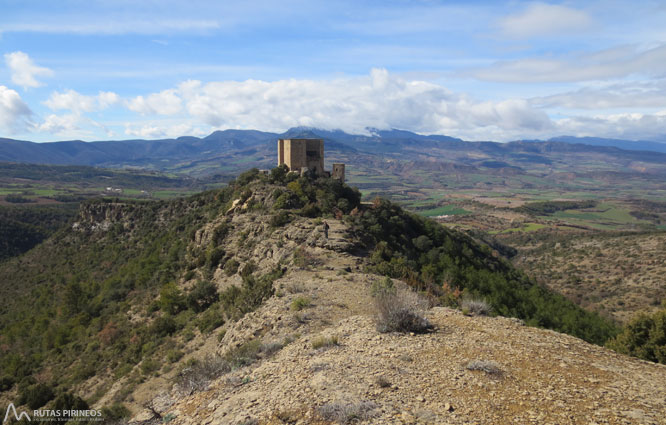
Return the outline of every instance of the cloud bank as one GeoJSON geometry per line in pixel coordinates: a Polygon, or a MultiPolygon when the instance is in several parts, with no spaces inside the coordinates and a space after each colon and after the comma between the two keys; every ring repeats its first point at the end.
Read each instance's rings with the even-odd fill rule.
{"type": "Polygon", "coordinates": [[[133,98],[126,102],[128,108],[143,115],[184,116],[215,128],[253,128],[280,132],[294,126],[307,126],[328,129],[339,129],[353,133],[367,133],[367,128],[401,128],[424,133],[464,133],[468,135],[481,134],[493,129],[499,132],[530,132],[541,131],[551,126],[551,122],[544,112],[532,107],[526,100],[512,99],[496,102],[475,100],[463,94],[456,94],[440,85],[424,81],[402,79],[383,69],[373,69],[368,76],[327,80],[282,80],[271,82],[258,80],[210,82],[204,83],[194,80],[183,82],[176,88],[133,98]]]}
{"type": "Polygon", "coordinates": [[[36,124],[27,125],[32,113],[15,91],[3,86],[2,127],[7,128],[27,128],[64,137],[86,137],[100,130],[115,137],[116,131],[132,137],[149,138],[179,137],[185,135],[202,136],[216,129],[237,128],[281,132],[298,125],[332,130],[337,129],[356,134],[369,134],[368,128],[408,130],[423,134],[445,134],[469,140],[494,140],[503,141],[527,138],[545,138],[565,134],[580,136],[623,137],[634,139],[662,139],[666,133],[666,111],[661,110],[666,98],[666,79],[647,82],[621,82],[601,84],[555,95],[527,99],[513,98],[492,101],[475,99],[467,94],[454,92],[441,85],[423,80],[403,78],[384,69],[373,69],[368,75],[324,80],[293,79],[273,81],[256,80],[203,82],[196,80],[187,80],[172,88],[124,99],[112,91],[102,91],[95,95],[84,95],[73,90],[55,91],[42,103],[53,112],[65,111],[60,115],[47,114],[36,124]],[[115,126],[121,129],[110,130],[107,124],[85,116],[92,113],[96,114],[108,108],[115,108],[114,115],[122,109],[134,115],[115,126]],[[656,112],[600,114],[599,110],[628,106],[654,108],[656,112]],[[574,111],[559,117],[551,117],[545,111],[553,108],[563,108],[574,111]]]}

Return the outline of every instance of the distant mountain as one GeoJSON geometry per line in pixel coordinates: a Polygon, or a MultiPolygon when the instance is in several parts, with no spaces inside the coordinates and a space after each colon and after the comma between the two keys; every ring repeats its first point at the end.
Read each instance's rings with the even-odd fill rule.
{"type": "Polygon", "coordinates": [[[200,176],[215,174],[231,175],[250,167],[267,168],[274,165],[277,150],[275,141],[280,138],[316,137],[325,139],[326,161],[343,161],[359,169],[370,166],[376,169],[390,168],[385,161],[406,161],[423,165],[425,169],[441,169],[443,165],[433,165],[432,162],[453,164],[480,168],[501,174],[526,170],[560,171],[564,172],[592,170],[665,174],[666,144],[654,142],[635,142],[611,139],[560,137],[545,141],[535,140],[504,143],[490,142],[469,142],[443,135],[421,135],[402,130],[388,130],[368,129],[368,134],[349,134],[339,130],[324,130],[307,127],[295,127],[281,134],[251,130],[232,130],[216,131],[205,138],[183,137],[175,139],[148,140],[100,141],[93,142],[67,141],[48,143],[36,143],[0,138],[0,161],[11,162],[64,165],[83,165],[112,168],[142,168],[200,176]]]}
{"type": "Polygon", "coordinates": [[[626,150],[631,150],[650,151],[666,153],[666,143],[650,141],[634,141],[615,139],[588,137],[559,136],[549,139],[548,141],[569,143],[572,144],[582,144],[594,146],[606,146],[615,147],[626,150]]]}

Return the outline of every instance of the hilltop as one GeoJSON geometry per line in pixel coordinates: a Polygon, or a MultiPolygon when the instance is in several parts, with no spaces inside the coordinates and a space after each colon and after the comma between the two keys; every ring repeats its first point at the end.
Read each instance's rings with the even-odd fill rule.
{"type": "Polygon", "coordinates": [[[34,408],[72,399],[104,410],[108,418],[130,414],[149,422],[156,413],[179,423],[257,423],[313,423],[313,418],[356,406],[374,412],[372,422],[398,423],[422,419],[432,423],[473,421],[488,423],[588,417],[596,409],[606,418],[647,421],[664,410],[657,401],[665,375],[664,367],[625,357],[578,339],[529,326],[556,329],[600,345],[617,333],[617,326],[531,281],[490,247],[464,233],[407,212],[384,199],[362,205],[358,191],[335,180],[299,177],[276,167],[268,176],[255,170],[242,174],[226,188],[172,201],[97,200],[84,202],[73,223],[30,251],[0,264],[0,294],[6,302],[0,307],[0,357],[3,404],[16,399],[34,408]],[[390,284],[404,294],[422,293],[415,307],[441,306],[424,313],[435,327],[423,334],[379,333],[372,321],[376,287],[390,284]],[[450,308],[462,306],[466,298],[484,299],[495,314],[517,318],[470,317],[450,308]],[[496,410],[473,408],[487,390],[495,393],[496,410]],[[614,403],[623,405],[623,410],[604,411],[596,408],[612,408],[614,403]],[[616,395],[602,399],[603,390],[616,395]],[[642,381],[657,383],[649,389],[642,381]]]}

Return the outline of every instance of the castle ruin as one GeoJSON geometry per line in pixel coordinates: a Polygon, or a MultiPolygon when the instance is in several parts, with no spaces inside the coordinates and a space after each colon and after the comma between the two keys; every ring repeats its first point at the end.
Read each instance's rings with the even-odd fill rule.
{"type": "Polygon", "coordinates": [[[331,172],[324,170],[324,141],[321,139],[278,139],[278,166],[284,164],[287,166],[290,171],[303,173],[309,171],[318,176],[332,177],[340,180],[344,183],[345,177],[345,164],[341,163],[336,163],[332,164],[333,168],[331,172]]]}

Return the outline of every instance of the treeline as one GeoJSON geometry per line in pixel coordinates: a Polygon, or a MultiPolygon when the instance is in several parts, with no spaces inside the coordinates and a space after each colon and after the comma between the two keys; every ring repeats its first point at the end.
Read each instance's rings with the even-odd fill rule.
{"type": "Polygon", "coordinates": [[[528,203],[520,207],[516,208],[516,210],[533,215],[550,215],[558,211],[561,211],[575,209],[581,209],[592,208],[596,206],[597,202],[593,200],[587,200],[583,201],[541,201],[528,203]]]}

